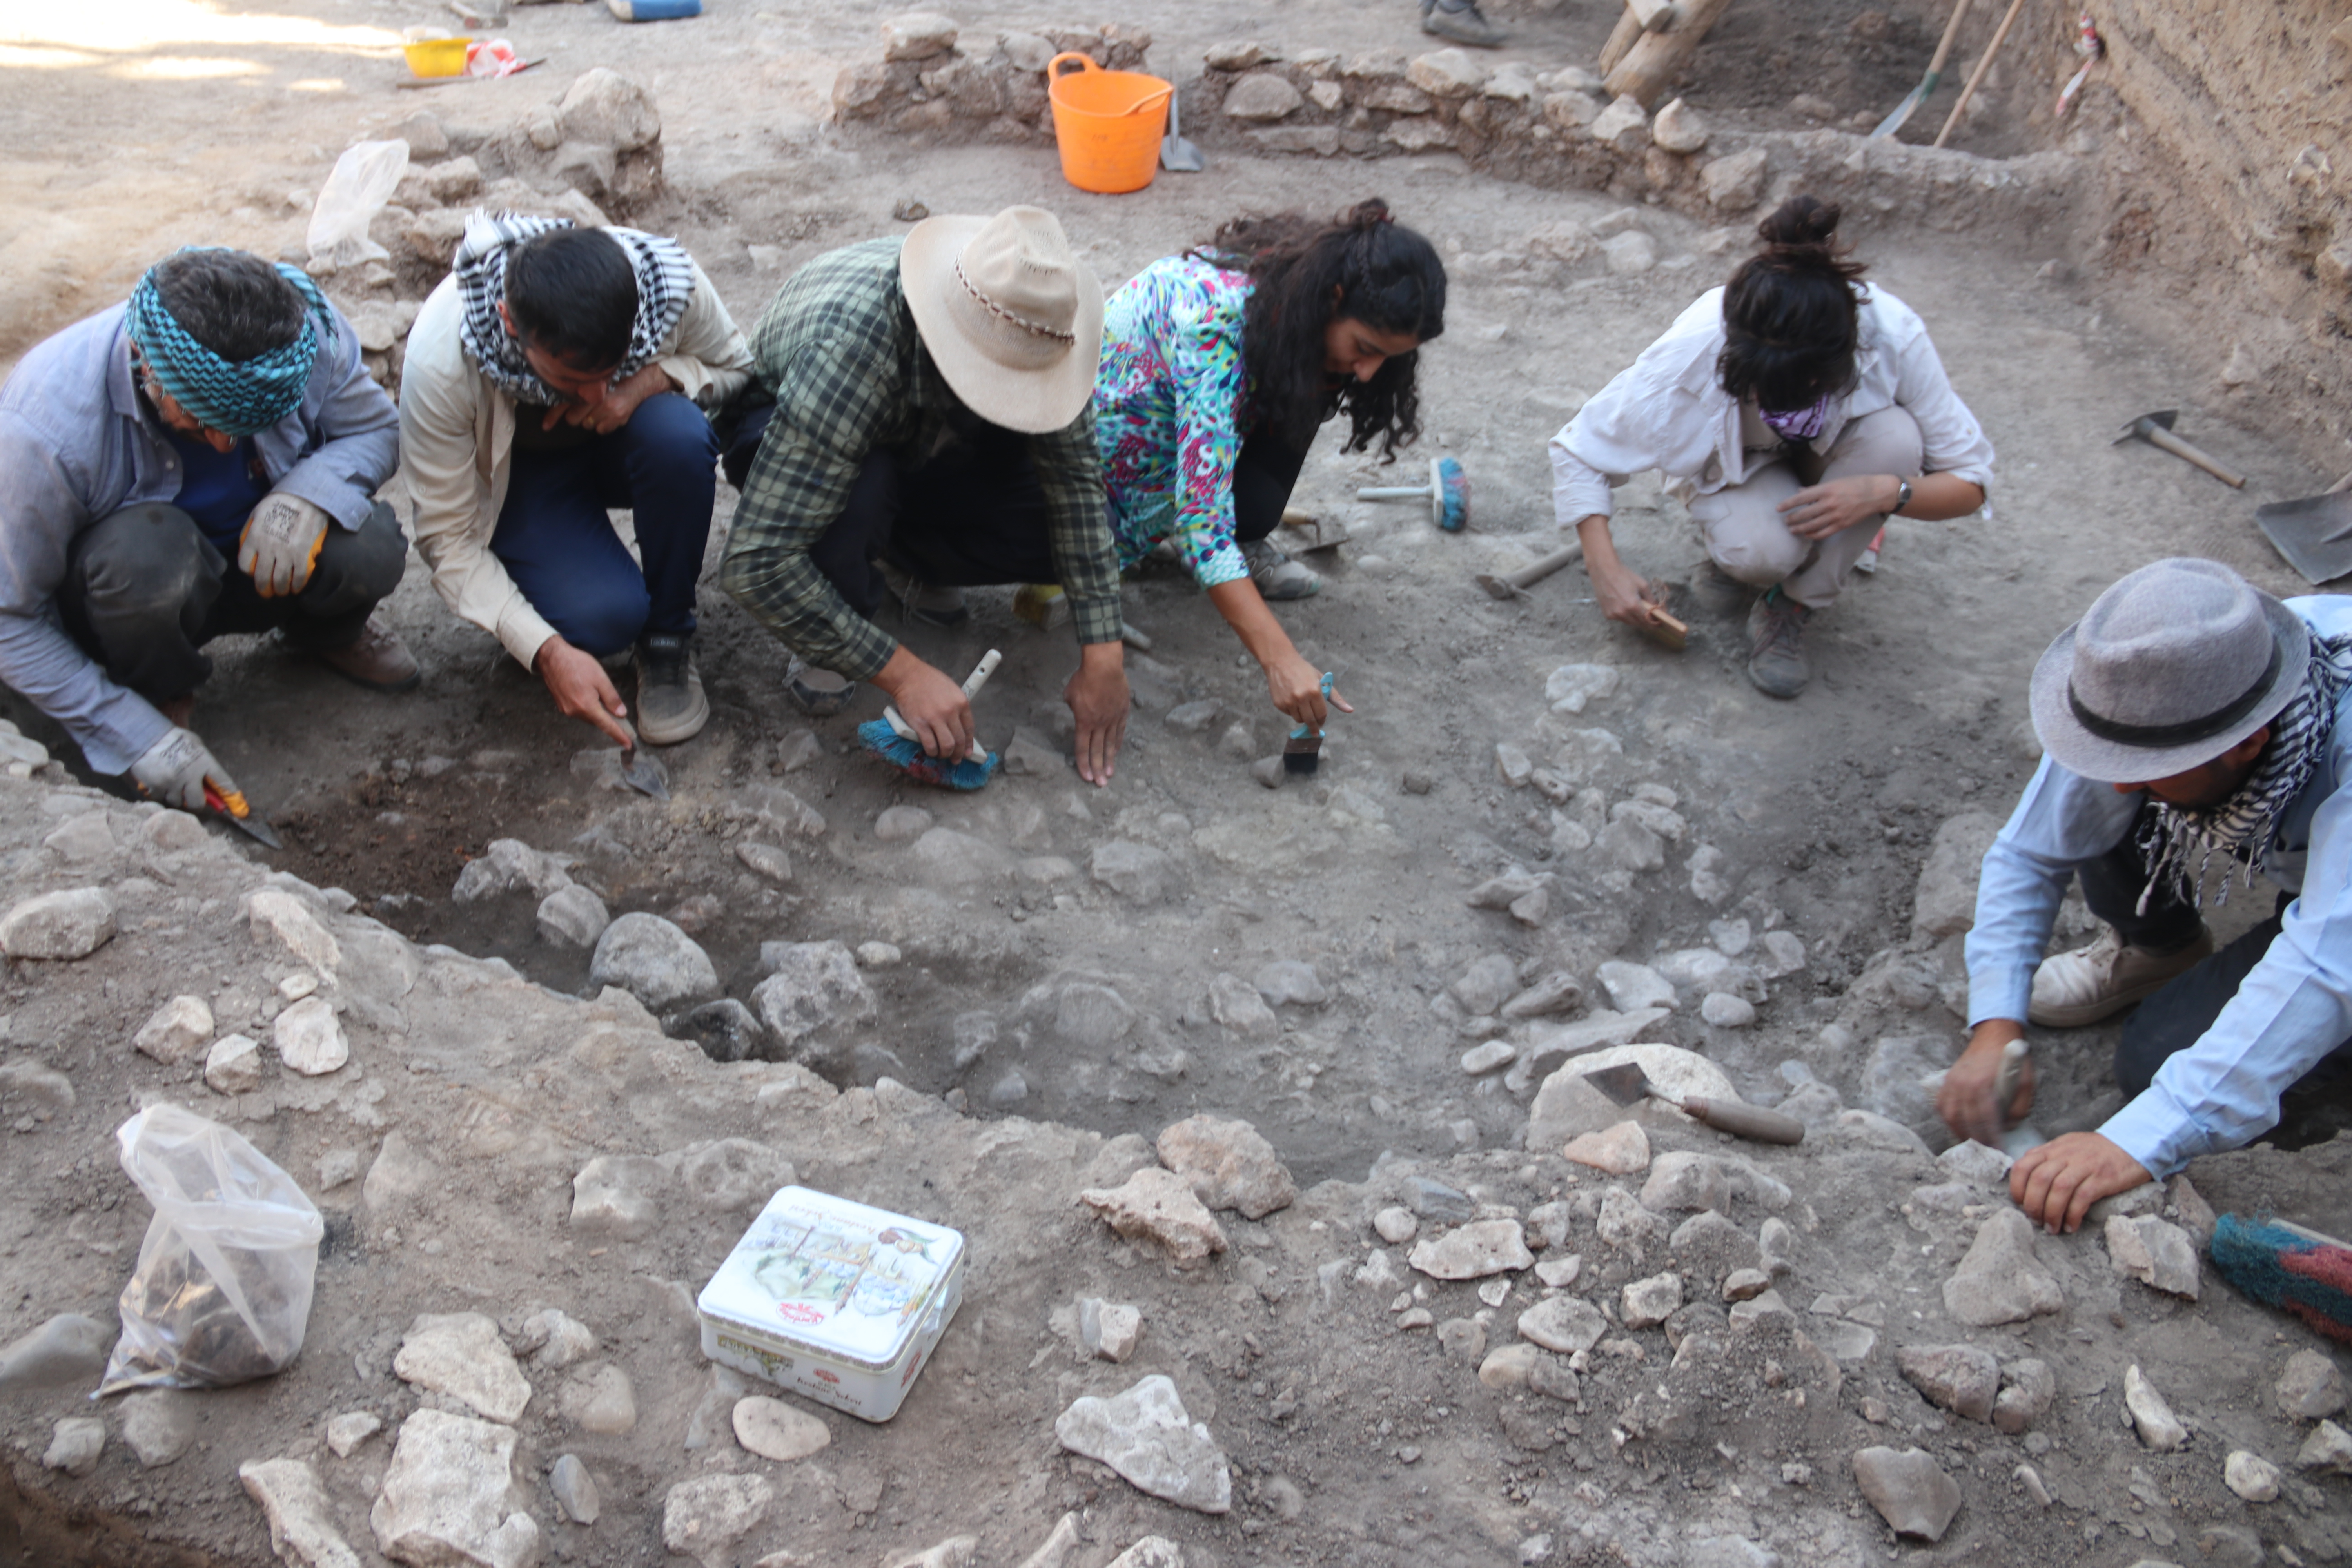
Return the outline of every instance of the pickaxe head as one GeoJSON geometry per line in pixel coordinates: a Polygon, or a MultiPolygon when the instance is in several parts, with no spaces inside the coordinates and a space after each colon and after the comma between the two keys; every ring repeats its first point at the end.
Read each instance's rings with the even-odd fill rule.
{"type": "Polygon", "coordinates": [[[2174,426],[2179,412],[2176,408],[2146,414],[2127,422],[2121,433],[2110,445],[2116,445],[2131,439],[2147,439],[2147,427],[2159,427],[2169,430],[2174,426]]]}

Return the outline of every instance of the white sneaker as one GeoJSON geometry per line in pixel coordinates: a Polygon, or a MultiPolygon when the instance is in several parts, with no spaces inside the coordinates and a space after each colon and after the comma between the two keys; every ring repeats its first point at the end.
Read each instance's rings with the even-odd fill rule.
{"type": "Polygon", "coordinates": [[[2028,1012],[2029,1022],[2049,1027],[2076,1027],[2095,1023],[2118,1014],[2160,988],[2210,954],[2214,947],[2210,931],[2200,926],[2195,940],[2177,951],[2160,953],[2124,943],[2117,930],[2109,926],[2091,946],[2045,958],[2034,975],[2028,1012]]]}

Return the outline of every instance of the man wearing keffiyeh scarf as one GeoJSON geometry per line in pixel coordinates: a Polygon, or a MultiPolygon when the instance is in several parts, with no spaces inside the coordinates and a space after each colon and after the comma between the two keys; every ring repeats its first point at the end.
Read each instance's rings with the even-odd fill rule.
{"type": "Polygon", "coordinates": [[[2044,654],[2032,683],[2033,722],[2047,753],[2022,801],[1985,857],[1969,951],[1971,1043],[1939,1090],[1938,1110],[1956,1133],[1998,1143],[2032,1104],[2033,1074],[2017,1062],[2026,1026],[2078,1027],[2138,1006],[2116,1044],[2116,1077],[2128,1101],[2096,1131],[2073,1132],[2022,1153],[2010,1173],[2012,1197],[2050,1228],[2074,1229],[2096,1200],[2168,1174],[2195,1155],[2242,1145],[2277,1123],[2285,1093],[2324,1088],[2352,1068],[2352,728],[2342,717],[2352,685],[2352,598],[2273,599],[2214,562],[2173,559],[2145,567],[2114,585],[2044,654]],[[2272,915],[2217,952],[2202,914],[2261,874],[2282,889],[2272,915]],[[2042,959],[2061,896],[2079,874],[2087,905],[2110,929],[2091,947],[2042,959]]]}
{"type": "Polygon", "coordinates": [[[410,337],[402,388],[402,462],[415,509],[415,541],[449,606],[495,636],[546,684],[562,712],[596,726],[623,745],[677,743],[699,731],[709,712],[693,656],[697,583],[714,508],[718,442],[709,417],[749,380],[750,351],[705,275],[675,240],[624,228],[583,229],[562,220],[477,212],[469,221],[447,278],[422,310],[410,337]],[[635,725],[600,661],[634,647],[638,672],[635,725]],[[610,522],[612,510],[632,511],[635,555],[610,522]]]}

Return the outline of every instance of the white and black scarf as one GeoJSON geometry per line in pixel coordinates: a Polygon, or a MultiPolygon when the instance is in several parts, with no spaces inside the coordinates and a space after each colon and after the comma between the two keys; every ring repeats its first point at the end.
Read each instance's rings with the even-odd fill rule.
{"type": "MultiPolygon", "coordinates": [[[[2137,844],[2150,878],[2138,900],[2138,912],[2145,914],[2155,893],[2167,885],[2192,906],[2200,906],[2207,871],[2216,852],[2239,860],[2248,888],[2275,843],[2280,818],[2305,787],[2331,740],[2338,702],[2352,679],[2352,635],[2332,638],[2312,637],[2310,667],[2302,689],[2270,723],[2272,734],[2255,770],[2234,794],[2210,808],[2187,809],[2153,800],[2142,819],[2137,844]]],[[[2230,879],[2226,864],[2215,903],[2226,904],[2230,879]]]]}
{"type": "MultiPolygon", "coordinates": [[[[490,382],[521,403],[551,406],[566,401],[530,370],[520,341],[507,330],[499,310],[505,297],[505,265],[512,247],[541,233],[574,226],[570,220],[477,211],[469,218],[452,263],[462,302],[461,342],[466,354],[490,382]]],[[[628,351],[615,372],[614,380],[624,379],[656,358],[690,302],[694,286],[693,266],[686,252],[674,240],[625,228],[603,229],[627,253],[636,284],[637,302],[628,351]]]]}

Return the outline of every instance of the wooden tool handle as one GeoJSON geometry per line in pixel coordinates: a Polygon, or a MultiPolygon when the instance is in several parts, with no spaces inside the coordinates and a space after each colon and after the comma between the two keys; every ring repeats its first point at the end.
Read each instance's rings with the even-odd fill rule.
{"type": "Polygon", "coordinates": [[[1945,145],[2022,9],[2024,0],[2013,0],[1997,30],[1971,73],[1933,145],[1940,149],[1945,145]]]}
{"type": "Polygon", "coordinates": [[[1507,580],[1517,587],[1527,588],[1582,558],[1584,546],[1578,541],[1505,575],[1507,580]]]}
{"type": "Polygon", "coordinates": [[[1954,10],[1928,67],[1926,79],[1931,84],[1937,81],[1954,45],[1961,24],[1970,6],[1970,0],[1957,0],[1954,10]]]}
{"type": "Polygon", "coordinates": [[[2151,425],[2147,432],[2147,439],[2152,444],[2203,469],[2233,489],[2243,489],[2245,478],[2224,467],[2195,447],[2160,426],[2151,425]]]}
{"type": "Polygon", "coordinates": [[[1805,1135],[1804,1124],[1779,1111],[1737,1100],[1714,1100],[1703,1097],[1689,1097],[1677,1102],[1682,1110],[1700,1122],[1745,1139],[1765,1142],[1793,1145],[1801,1142],[1805,1135]]]}

